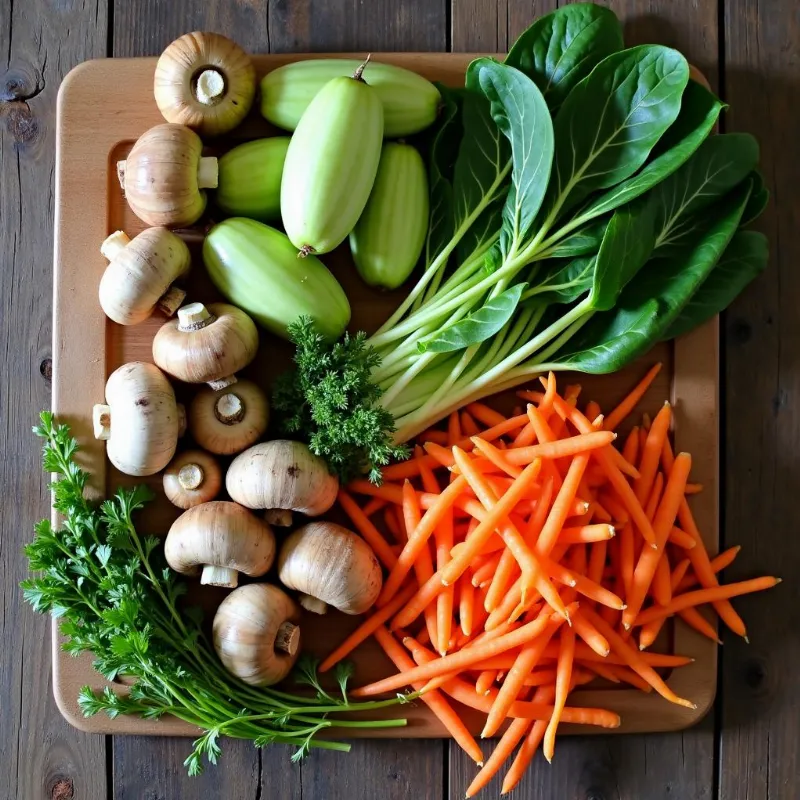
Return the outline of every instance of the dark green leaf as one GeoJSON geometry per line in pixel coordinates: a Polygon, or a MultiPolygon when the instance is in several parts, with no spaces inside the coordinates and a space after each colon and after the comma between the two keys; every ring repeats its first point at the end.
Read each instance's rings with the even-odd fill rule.
{"type": "Polygon", "coordinates": [[[614,53],[605,59],[571,91],[554,120],[556,149],[554,175],[545,205],[549,212],[561,215],[578,205],[592,192],[611,187],[631,176],[645,163],[654,145],[676,119],[681,107],[681,96],[690,76],[686,59],[675,50],[657,45],[646,45],[614,53]]]}
{"type": "Polygon", "coordinates": [[[519,70],[487,58],[482,58],[471,62],[467,74],[467,88],[482,91],[491,103],[491,113],[498,127],[510,142],[512,155],[512,183],[503,211],[501,246],[505,254],[518,247],[524,240],[541,206],[549,181],[554,151],[553,126],[545,100],[534,82],[519,70]]]}
{"type": "Polygon", "coordinates": [[[522,71],[535,82],[542,92],[551,110],[558,108],[572,88],[590,72],[599,61],[623,47],[622,29],[617,17],[612,11],[592,3],[576,3],[559,9],[536,20],[516,41],[507,55],[505,63],[522,71]]]}
{"type": "Polygon", "coordinates": [[[770,194],[764,183],[763,176],[757,169],[750,174],[753,181],[753,189],[741,221],[741,226],[747,226],[760,216],[766,208],[769,200],[770,194]]]}
{"type": "Polygon", "coordinates": [[[723,106],[720,100],[699,83],[690,80],[682,97],[680,112],[676,120],[664,134],[653,149],[651,160],[637,173],[600,196],[579,214],[581,218],[594,218],[638,197],[669,176],[686,162],[711,133],[723,106]]]}
{"type": "Polygon", "coordinates": [[[719,261],[705,280],[700,286],[662,337],[665,341],[679,336],[695,328],[715,316],[730,305],[749,283],[759,275],[767,266],[769,254],[768,241],[764,235],[757,232],[739,230],[731,240],[719,261]]]}
{"type": "Polygon", "coordinates": [[[561,241],[548,251],[551,258],[570,258],[593,254],[599,250],[609,219],[604,217],[603,219],[594,220],[576,231],[561,241]]]}
{"type": "Polygon", "coordinates": [[[456,351],[484,341],[494,335],[503,327],[513,314],[527,285],[522,283],[514,285],[486,303],[472,315],[453,324],[439,331],[431,338],[420,343],[420,350],[442,353],[456,351]]]}
{"type": "Polygon", "coordinates": [[[543,262],[536,276],[536,287],[525,294],[531,297],[535,297],[537,303],[548,304],[569,304],[587,292],[592,288],[596,256],[575,258],[565,263],[561,261],[551,261],[543,262]]]}
{"type": "Polygon", "coordinates": [[[717,263],[736,230],[749,194],[750,186],[744,186],[733,195],[702,237],[696,240],[691,250],[677,258],[651,260],[621,294],[614,309],[594,315],[550,362],[562,368],[597,374],[614,372],[644,353],[663,336],[717,263]]]}

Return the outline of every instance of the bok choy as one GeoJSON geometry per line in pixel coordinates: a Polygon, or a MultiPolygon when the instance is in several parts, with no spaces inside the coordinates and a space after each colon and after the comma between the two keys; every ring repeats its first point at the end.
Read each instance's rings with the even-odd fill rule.
{"type": "Polygon", "coordinates": [[[762,211],[768,197],[757,171],[758,146],[749,134],[711,135],[724,105],[706,88],[691,78],[688,62],[678,51],[655,44],[624,49],[620,23],[611,11],[589,3],[568,5],[537,21],[516,41],[504,63],[481,57],[469,65],[463,90],[441,88],[444,107],[429,148],[430,222],[423,274],[393,315],[372,335],[359,334],[330,345],[303,319],[292,325],[297,367],[276,386],[275,404],[287,433],[307,436],[311,447],[343,476],[367,469],[379,481],[379,466],[404,453],[403,443],[464,403],[515,386],[546,370],[615,371],[664,338],[683,333],[722,310],[767,263],[767,245],[761,234],[739,230],[762,211]]]}

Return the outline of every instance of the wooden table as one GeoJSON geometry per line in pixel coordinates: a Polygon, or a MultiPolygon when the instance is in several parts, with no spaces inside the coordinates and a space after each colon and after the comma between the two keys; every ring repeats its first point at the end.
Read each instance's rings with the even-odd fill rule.
{"type": "MultiPolygon", "coordinates": [[[[0,0],[0,101],[0,418],[3,434],[0,464],[0,643],[0,796],[9,800],[255,798],[270,800],[368,800],[461,798],[473,770],[457,747],[441,741],[360,741],[349,755],[316,754],[299,766],[290,765],[285,747],[256,752],[249,744],[226,741],[222,763],[198,779],[186,778],[181,763],[187,752],[186,740],[96,737],[76,732],[62,720],[51,697],[49,622],[23,607],[17,584],[27,571],[21,549],[35,520],[47,514],[47,485],[40,472],[38,445],[29,432],[36,413],[50,404],[51,282],[55,102],[60,79],[77,63],[95,57],[155,55],[177,35],[192,29],[217,29],[255,52],[363,50],[503,51],[534,17],[558,5],[552,0],[199,0],[0,0]]],[[[552,800],[701,800],[789,800],[800,796],[800,682],[797,677],[800,647],[800,548],[794,503],[800,492],[800,233],[800,21],[796,0],[615,0],[609,4],[625,21],[628,42],[658,41],[681,48],[731,106],[723,121],[724,129],[752,131],[762,144],[762,168],[774,198],[759,225],[772,241],[771,267],[726,314],[723,327],[724,366],[723,541],[745,547],[729,578],[775,573],[789,579],[775,595],[742,600],[738,605],[749,624],[751,644],[725,636],[716,709],[699,726],[682,734],[562,739],[553,767],[539,758],[513,797],[552,800]]],[[[497,798],[500,787],[494,782],[483,797],[497,798]]]]}

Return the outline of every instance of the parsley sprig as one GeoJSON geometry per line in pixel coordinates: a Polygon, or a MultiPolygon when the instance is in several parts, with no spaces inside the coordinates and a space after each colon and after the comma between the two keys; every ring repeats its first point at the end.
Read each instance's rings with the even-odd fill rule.
{"type": "Polygon", "coordinates": [[[53,506],[63,520],[59,528],[44,519],[35,528],[35,538],[25,548],[31,570],[38,574],[22,583],[24,597],[36,611],[60,618],[65,650],[74,656],[91,650],[96,669],[110,681],[120,675],[135,679],[127,694],[118,694],[108,687],[98,693],[86,685],[79,694],[79,704],[86,717],[103,711],[112,718],[125,713],[155,720],[168,713],[202,729],[185,763],[190,775],[198,775],[206,762],[215,764],[221,753],[219,741],[224,736],[249,739],[259,748],[278,742],[297,746],[293,761],[303,757],[313,748],[348,751],[348,744],[319,737],[330,727],[393,727],[405,725],[405,720],[340,720],[335,716],[343,712],[366,712],[397,703],[398,699],[353,704],[347,697],[347,682],[353,669],[341,663],[335,674],[340,693],[331,694],[319,684],[316,661],[302,656],[297,668],[298,682],[309,684],[317,693],[306,697],[271,688],[259,689],[240,682],[223,669],[202,626],[202,612],[180,604],[187,584],[165,564],[159,538],[139,534],[132,518],[151,496],[146,486],[119,490],[114,497],[98,505],[85,497],[88,477],[77,462],[78,445],[66,425],[56,423],[52,414],[45,412],[34,432],[43,439],[43,469],[54,474],[53,506]]]}

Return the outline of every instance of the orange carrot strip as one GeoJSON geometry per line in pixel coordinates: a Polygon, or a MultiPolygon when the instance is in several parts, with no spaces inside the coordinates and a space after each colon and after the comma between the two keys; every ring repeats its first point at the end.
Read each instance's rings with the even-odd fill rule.
{"type": "Polygon", "coordinates": [[[581,612],[581,607],[572,620],[572,625],[577,635],[595,652],[601,657],[605,657],[609,655],[610,651],[609,643],[592,624],[581,612]]]}
{"type": "Polygon", "coordinates": [[[619,570],[622,580],[625,595],[626,599],[630,594],[634,571],[635,563],[635,547],[633,527],[629,524],[625,524],[620,531],[618,551],[619,557],[619,570]]]}
{"type": "Polygon", "coordinates": [[[531,687],[545,686],[555,683],[556,671],[554,668],[545,668],[543,669],[535,670],[525,677],[524,686],[531,687]]]}
{"type": "Polygon", "coordinates": [[[771,588],[781,582],[780,578],[769,576],[757,578],[725,585],[719,585],[713,588],[705,588],[675,596],[668,606],[654,606],[640,613],[636,619],[634,625],[642,625],[654,619],[673,615],[684,609],[707,603],[715,602],[721,599],[726,599],[771,588]]]}
{"type": "Polygon", "coordinates": [[[652,523],[659,504],[664,487],[663,473],[659,472],[656,476],[650,494],[647,499],[645,507],[645,512],[648,518],[652,523]]]}
{"type": "Polygon", "coordinates": [[[525,465],[537,458],[557,459],[584,454],[590,451],[596,451],[609,445],[614,439],[615,434],[605,431],[593,431],[586,433],[581,433],[567,438],[550,442],[545,442],[527,447],[512,448],[507,451],[506,456],[510,464],[525,465]]]}
{"type": "Polygon", "coordinates": [[[656,416],[648,432],[639,465],[640,478],[634,481],[634,492],[640,503],[645,503],[650,495],[656,476],[664,443],[667,437],[672,418],[672,410],[669,403],[665,403],[656,416]]]}
{"type": "Polygon", "coordinates": [[[430,429],[420,434],[415,439],[422,444],[429,442],[433,442],[442,445],[447,445],[448,441],[448,434],[444,431],[434,429],[430,429]]]}
{"type": "Polygon", "coordinates": [[[368,503],[362,509],[365,516],[370,517],[386,506],[388,501],[384,499],[375,497],[368,503]]]}
{"type": "Polygon", "coordinates": [[[538,554],[547,555],[551,552],[565,523],[567,516],[567,510],[574,500],[584,471],[589,461],[589,453],[582,452],[575,455],[570,465],[561,487],[554,501],[536,544],[536,550],[538,554]]]}
{"type": "Polygon", "coordinates": [[[348,655],[370,636],[402,607],[414,595],[415,586],[408,586],[396,595],[390,603],[375,612],[360,625],[323,660],[319,667],[319,672],[325,672],[348,655]]]}
{"type": "Polygon", "coordinates": [[[630,518],[629,514],[624,505],[611,494],[607,492],[602,492],[599,496],[604,506],[611,515],[613,521],[621,527],[629,522],[630,518]]]}
{"type": "Polygon", "coordinates": [[[448,418],[448,428],[447,433],[448,439],[447,444],[451,446],[461,439],[462,434],[459,415],[457,411],[452,411],[448,418]]]}
{"type": "Polygon", "coordinates": [[[484,670],[479,675],[475,683],[475,692],[482,695],[490,694],[489,693],[499,673],[497,670],[484,670]]]}
{"type": "Polygon", "coordinates": [[[508,458],[506,452],[499,449],[492,444],[484,441],[478,435],[473,438],[473,443],[479,452],[501,470],[513,478],[518,478],[522,471],[521,467],[512,463],[508,458]]]}
{"type": "Polygon", "coordinates": [[[475,420],[467,410],[462,410],[460,414],[460,424],[464,435],[469,437],[480,434],[480,429],[475,420]]]}
{"type": "Polygon", "coordinates": [[[701,493],[704,489],[704,485],[700,483],[687,483],[685,493],[687,496],[701,493]]]}
{"type": "Polygon", "coordinates": [[[402,484],[386,482],[378,486],[365,479],[355,479],[349,483],[346,489],[347,493],[363,494],[385,500],[389,503],[393,503],[397,505],[402,505],[402,484]]]}
{"type": "Polygon", "coordinates": [[[561,647],[557,664],[556,696],[554,703],[554,710],[546,730],[543,746],[543,752],[547,760],[551,763],[554,755],[555,739],[557,730],[566,702],[571,680],[575,649],[575,631],[568,627],[561,632],[561,647]]]}
{"type": "MultiPolygon", "coordinates": [[[[662,628],[666,618],[661,618],[641,627],[639,638],[639,649],[643,650],[650,646],[656,639],[662,628]]],[[[674,594],[684,577],[691,563],[688,558],[681,561],[672,572],[670,576],[670,589],[674,594]]],[[[666,563],[665,558],[659,563],[666,563]]]]}
{"type": "Polygon", "coordinates": [[[505,423],[507,418],[499,412],[480,402],[474,402],[466,405],[466,411],[477,420],[487,427],[492,427],[501,425],[505,423]]]}
{"type": "MultiPolygon", "coordinates": [[[[638,460],[639,440],[639,429],[636,425],[629,433],[623,446],[622,453],[624,458],[631,464],[636,464],[638,460]]],[[[608,418],[604,423],[604,428],[609,429],[608,424],[608,418]]]]}
{"type": "MultiPolygon", "coordinates": [[[[650,587],[683,498],[683,490],[691,468],[691,455],[682,452],[676,460],[667,482],[653,525],[656,536],[656,549],[644,547],[635,568],[630,595],[626,598],[627,608],[623,611],[622,624],[626,630],[630,628],[637,617],[650,587]]],[[[653,424],[653,430],[656,426],[657,419],[653,424]]],[[[660,441],[659,448],[663,445],[660,441]]]]}
{"type": "Polygon", "coordinates": [[[378,600],[378,606],[382,605],[389,601],[396,592],[422,551],[427,545],[428,540],[435,529],[467,484],[463,476],[459,476],[440,494],[438,502],[428,509],[419,523],[409,537],[403,551],[397,559],[396,563],[391,569],[378,600]]]}
{"type": "Polygon", "coordinates": [[[404,542],[405,539],[405,535],[401,533],[401,527],[399,526],[396,511],[397,507],[393,505],[387,505],[384,509],[384,523],[396,542],[404,542]]]}
{"type": "Polygon", "coordinates": [[[475,588],[467,573],[460,579],[459,588],[459,619],[460,627],[464,635],[468,637],[473,633],[473,611],[475,599],[475,588]]]}
{"type": "Polygon", "coordinates": [[[419,588],[417,592],[409,602],[397,615],[392,621],[391,626],[392,630],[399,628],[407,628],[446,587],[442,584],[440,576],[437,572],[419,588]]]}
{"type": "Polygon", "coordinates": [[[483,766],[467,788],[465,797],[470,798],[474,796],[484,788],[499,770],[502,765],[510,756],[518,743],[534,724],[531,720],[518,718],[513,720],[498,742],[483,766]]]}
{"type": "Polygon", "coordinates": [[[662,554],[662,557],[658,560],[653,578],[651,589],[651,594],[657,604],[666,605],[670,602],[672,595],[670,583],[670,567],[667,556],[662,554]]]}
{"type": "MultiPolygon", "coordinates": [[[[472,759],[478,764],[483,764],[483,754],[474,738],[469,732],[464,723],[441,694],[437,692],[428,692],[420,698],[431,710],[442,723],[451,735],[472,759]]],[[[375,637],[390,659],[401,672],[411,672],[415,667],[413,660],[398,642],[394,638],[385,627],[381,626],[375,632],[375,637]]]]}
{"type": "Polygon", "coordinates": [[[602,635],[607,639],[612,650],[615,654],[622,658],[625,663],[646,681],[663,697],[671,702],[690,708],[697,708],[694,704],[676,695],[638,652],[599,616],[591,609],[583,607],[582,611],[602,635]]]}
{"type": "Polygon", "coordinates": [[[590,550],[587,574],[588,579],[596,583],[601,583],[604,569],[607,557],[608,545],[608,541],[601,541],[594,544],[590,550]]]}
{"type": "Polygon", "coordinates": [[[517,562],[511,550],[507,546],[503,551],[497,565],[497,568],[491,580],[485,601],[485,607],[487,611],[491,612],[499,605],[508,589],[517,570],[517,562]]]}
{"type": "Polygon", "coordinates": [[[545,383],[545,392],[540,404],[539,411],[546,421],[552,412],[553,406],[553,400],[557,389],[555,375],[550,370],[545,383]]]}
{"type": "MultiPolygon", "coordinates": [[[[611,460],[623,474],[635,480],[639,478],[639,473],[637,467],[636,467],[625,460],[621,452],[615,448],[609,446],[606,451],[611,460]]],[[[591,424],[594,425],[596,421],[592,421],[591,424]]]]}
{"type": "Polygon", "coordinates": [[[613,526],[605,524],[593,524],[577,527],[563,527],[558,535],[558,541],[563,544],[583,544],[600,542],[613,538],[615,534],[615,530],[613,526]]]}
{"type": "Polygon", "coordinates": [[[716,628],[695,608],[687,608],[678,612],[678,616],[688,625],[717,644],[723,644],[718,635],[716,628]]]}
{"type": "Polygon", "coordinates": [[[694,548],[697,544],[693,537],[681,530],[680,528],[673,526],[670,532],[668,541],[684,549],[689,549],[694,548]]]}
{"type": "Polygon", "coordinates": [[[583,667],[610,681],[618,684],[621,682],[627,683],[646,693],[652,692],[653,688],[636,673],[627,667],[614,664],[606,664],[598,662],[589,662],[579,661],[578,663],[583,667]]]}
{"type": "Polygon", "coordinates": [[[529,422],[519,432],[514,439],[511,446],[515,448],[518,447],[531,446],[536,440],[536,435],[535,430],[532,424],[529,422]]]}
{"type": "Polygon", "coordinates": [[[586,405],[584,412],[588,419],[593,420],[602,413],[599,405],[595,400],[590,400],[586,405]]]}
{"type": "Polygon", "coordinates": [[[646,392],[661,369],[662,365],[660,362],[650,368],[642,380],[636,386],[605,419],[604,427],[608,430],[615,430],[619,425],[634,409],[646,392]]]}
{"type": "Polygon", "coordinates": [[[340,489],[338,495],[339,504],[353,523],[357,530],[372,549],[377,557],[387,569],[393,569],[398,562],[398,560],[387,541],[352,498],[345,490],[340,489]]]}
{"type": "MultiPolygon", "coordinates": [[[[710,561],[710,566],[713,573],[716,574],[723,570],[733,562],[741,549],[741,546],[737,545],[732,547],[720,554],[710,561]]],[[[699,582],[695,573],[691,575],[687,575],[683,578],[675,589],[675,593],[681,593],[694,586],[699,582]]]]}
{"type": "Polygon", "coordinates": [[[472,582],[474,586],[479,586],[486,582],[491,580],[497,569],[502,556],[502,551],[494,551],[484,565],[473,571],[472,582]]]}

